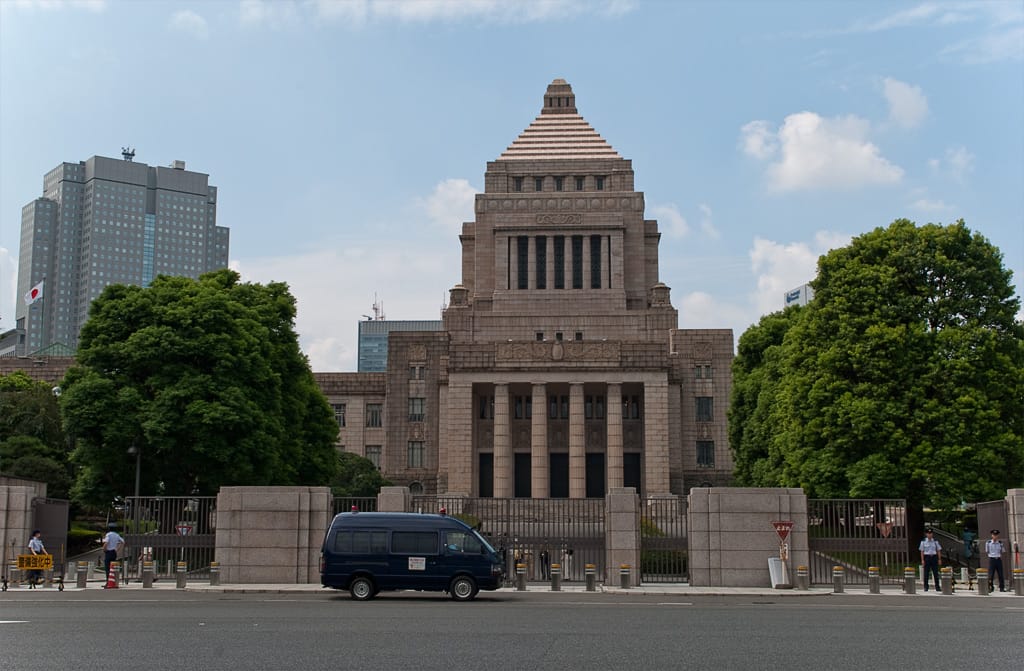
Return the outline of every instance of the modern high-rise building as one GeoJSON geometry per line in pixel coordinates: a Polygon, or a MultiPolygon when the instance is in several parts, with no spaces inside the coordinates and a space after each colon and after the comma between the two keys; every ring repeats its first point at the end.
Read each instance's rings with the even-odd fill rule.
{"type": "Polygon", "coordinates": [[[229,228],[216,225],[217,187],[209,185],[208,174],[186,171],[184,161],[175,161],[168,167],[133,162],[134,152],[126,149],[123,160],[97,156],[78,163],[62,163],[44,176],[43,195],[23,208],[19,261],[16,318],[16,354],[27,355],[43,351],[59,354],[77,350],[79,331],[87,318],[91,302],[110,284],[148,285],[158,274],[197,277],[204,273],[228,266],[229,228]]]}
{"type": "Polygon", "coordinates": [[[443,323],[439,320],[402,320],[368,319],[358,323],[358,349],[357,372],[387,372],[388,337],[391,332],[414,331],[440,331],[443,323]]]}
{"type": "Polygon", "coordinates": [[[335,410],[341,449],[366,456],[394,483],[408,486],[416,493],[489,497],[558,498],[603,497],[610,488],[633,487],[645,497],[679,496],[693,487],[730,484],[733,465],[726,435],[734,339],[731,329],[680,329],[668,287],[659,280],[659,223],[645,217],[644,194],[635,190],[633,167],[579,114],[571,85],[559,78],[548,86],[539,116],[493,161],[487,163],[484,193],[476,195],[475,220],[462,224],[462,281],[451,289],[440,330],[426,332],[392,331],[388,336],[386,373],[316,373],[317,381],[335,410]]]}

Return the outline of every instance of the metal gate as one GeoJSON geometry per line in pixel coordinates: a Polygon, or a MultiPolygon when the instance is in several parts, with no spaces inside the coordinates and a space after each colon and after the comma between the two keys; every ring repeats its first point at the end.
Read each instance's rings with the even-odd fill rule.
{"type": "Polygon", "coordinates": [[[67,557],[66,549],[69,524],[69,504],[67,500],[44,498],[34,498],[32,502],[34,527],[42,532],[42,539],[47,552],[53,556],[53,575],[58,576],[64,575],[67,557]]]}
{"type": "Polygon", "coordinates": [[[605,574],[604,499],[552,499],[443,497],[413,497],[413,511],[425,513],[436,513],[441,509],[477,528],[506,558],[506,577],[510,582],[514,577],[514,564],[525,563],[527,579],[535,581],[550,580],[551,565],[559,563],[564,581],[584,581],[586,564],[594,564],[598,576],[605,574]]]}
{"type": "Polygon", "coordinates": [[[184,560],[190,577],[208,577],[210,562],[214,560],[216,523],[216,496],[203,497],[126,497],[120,523],[126,546],[123,558],[129,575],[139,575],[140,561],[153,560],[156,575],[170,577],[174,575],[176,563],[184,560]]]}
{"type": "Polygon", "coordinates": [[[831,584],[833,566],[842,566],[845,570],[845,579],[848,584],[867,584],[868,567],[879,567],[882,583],[902,584],[903,570],[909,560],[906,520],[906,502],[902,499],[808,499],[808,537],[810,556],[810,582],[817,584],[831,584]]]}
{"type": "Polygon", "coordinates": [[[640,521],[641,535],[641,582],[686,582],[688,578],[686,510],[686,504],[683,499],[666,498],[664,499],[649,499],[644,502],[640,521]]]}

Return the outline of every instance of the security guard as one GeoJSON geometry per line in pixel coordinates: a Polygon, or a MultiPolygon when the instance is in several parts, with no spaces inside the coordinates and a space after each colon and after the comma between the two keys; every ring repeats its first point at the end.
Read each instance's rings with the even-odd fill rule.
{"type": "Polygon", "coordinates": [[[928,592],[928,585],[929,573],[934,573],[935,590],[940,592],[939,566],[941,566],[941,553],[942,549],[941,545],[933,536],[933,531],[930,527],[925,529],[926,537],[919,544],[924,570],[924,591],[928,592]]]}
{"type": "Polygon", "coordinates": [[[1000,530],[996,529],[991,529],[991,539],[985,542],[985,548],[989,563],[988,568],[990,581],[989,584],[989,592],[993,591],[994,576],[998,571],[999,579],[999,588],[1001,592],[1005,592],[1004,573],[1002,559],[1002,555],[1005,549],[1003,542],[999,539],[1000,530]]]}

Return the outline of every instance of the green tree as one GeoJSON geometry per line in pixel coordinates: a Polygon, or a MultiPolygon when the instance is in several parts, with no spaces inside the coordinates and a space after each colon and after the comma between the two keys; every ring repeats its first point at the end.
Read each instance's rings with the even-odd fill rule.
{"type": "Polygon", "coordinates": [[[325,485],[335,476],[337,427],[331,409],[316,384],[294,330],[295,302],[284,283],[260,285],[241,282],[237,273],[224,269],[196,279],[160,276],[148,287],[110,285],[92,305],[89,319],[81,331],[78,364],[65,378],[62,405],[68,427],[76,437],[75,461],[80,468],[72,494],[82,502],[101,505],[132,488],[136,461],[127,454],[133,444],[140,450],[142,494],[214,494],[222,485],[325,485]]]}
{"type": "Polygon", "coordinates": [[[820,258],[814,300],[801,312],[784,337],[779,368],[771,371],[775,354],[768,348],[763,368],[779,380],[770,395],[766,422],[757,435],[768,442],[740,441],[737,456],[756,485],[802,486],[813,497],[903,497],[915,505],[944,507],[1002,496],[1007,488],[1024,485],[1024,327],[1014,319],[1020,305],[999,251],[980,235],[970,231],[962,221],[946,226],[898,220],[888,227],[876,229],[820,258]]]}
{"type": "Polygon", "coordinates": [[[338,457],[339,468],[337,474],[330,484],[334,496],[345,497],[365,497],[376,496],[382,487],[391,485],[390,481],[386,480],[370,460],[357,454],[346,452],[339,452],[338,457]]]}
{"type": "Polygon", "coordinates": [[[23,372],[18,371],[9,375],[0,376],[0,473],[47,482],[47,495],[52,498],[67,498],[71,479],[68,446],[63,432],[57,398],[51,385],[33,380],[23,372]]]}

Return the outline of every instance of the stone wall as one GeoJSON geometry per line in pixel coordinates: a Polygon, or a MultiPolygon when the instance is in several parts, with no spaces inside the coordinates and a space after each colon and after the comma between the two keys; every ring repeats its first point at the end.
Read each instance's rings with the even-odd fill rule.
{"type": "Polygon", "coordinates": [[[767,560],[779,556],[779,538],[771,522],[781,520],[792,520],[794,525],[789,537],[789,559],[787,563],[789,582],[793,585],[795,567],[809,562],[808,539],[807,501],[802,489],[720,488],[695,488],[690,491],[687,519],[688,529],[690,584],[694,586],[772,587],[767,560]]]}
{"type": "Polygon", "coordinates": [[[2,547],[2,555],[9,562],[18,555],[28,552],[27,545],[34,521],[34,515],[32,503],[37,494],[36,486],[26,486],[2,484],[0,488],[0,547],[2,547]]]}
{"type": "Polygon", "coordinates": [[[1015,557],[1014,548],[1019,547],[1024,548],[1024,489],[1009,489],[1006,496],[1006,505],[1008,528],[1004,537],[1006,539],[1009,556],[1004,558],[1004,569],[1009,577],[1012,573],[1012,568],[1020,566],[1014,565],[1015,557]]]}
{"type": "Polygon", "coordinates": [[[216,560],[220,563],[222,582],[241,584],[266,583],[302,584],[319,582],[319,552],[333,511],[333,501],[330,489],[326,487],[223,487],[217,497],[216,560]]]}

